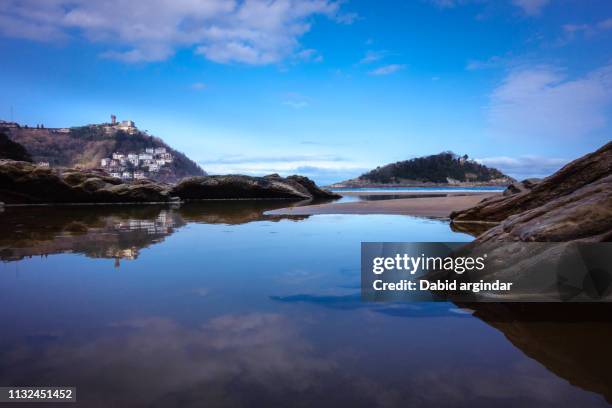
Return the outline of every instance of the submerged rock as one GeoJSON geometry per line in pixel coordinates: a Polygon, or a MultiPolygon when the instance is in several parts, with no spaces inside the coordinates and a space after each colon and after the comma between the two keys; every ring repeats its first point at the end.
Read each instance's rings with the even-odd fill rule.
{"type": "Polygon", "coordinates": [[[275,174],[264,177],[256,177],[240,175],[228,175],[193,177],[185,179],[172,188],[171,193],[186,200],[211,199],[283,199],[306,200],[321,198],[340,198],[337,194],[319,188],[308,178],[300,176],[292,176],[284,178],[275,174]]]}
{"type": "Polygon", "coordinates": [[[535,184],[529,181],[522,183],[523,190],[489,198],[469,209],[451,213],[451,221],[457,225],[462,224],[461,229],[468,230],[470,223],[484,225],[488,225],[489,229],[477,238],[477,242],[496,241],[520,241],[561,242],[576,240],[601,241],[610,241],[612,237],[612,141],[596,151],[570,163],[552,175],[535,184]]]}

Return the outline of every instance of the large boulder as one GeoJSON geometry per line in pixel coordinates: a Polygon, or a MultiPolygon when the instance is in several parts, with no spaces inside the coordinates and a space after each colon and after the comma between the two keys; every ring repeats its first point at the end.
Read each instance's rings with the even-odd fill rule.
{"type": "Polygon", "coordinates": [[[133,183],[124,183],[120,180],[106,175],[102,171],[73,169],[59,170],[40,167],[26,162],[7,160],[0,160],[0,200],[8,204],[78,203],[126,203],[149,202],[167,202],[171,200],[168,188],[163,185],[148,181],[133,183]]]}
{"type": "Polygon", "coordinates": [[[501,195],[486,199],[474,207],[451,213],[452,224],[461,225],[460,229],[468,229],[469,224],[485,225],[490,228],[478,237],[477,241],[568,241],[575,240],[608,241],[612,238],[612,141],[596,151],[570,163],[552,175],[524,190],[505,195],[501,195]]]}
{"type": "Polygon", "coordinates": [[[185,200],[214,199],[281,199],[308,200],[318,198],[339,198],[336,194],[318,188],[312,181],[305,177],[295,176],[284,178],[274,174],[264,177],[256,177],[240,175],[226,175],[193,177],[185,179],[172,188],[171,193],[185,200]]]}

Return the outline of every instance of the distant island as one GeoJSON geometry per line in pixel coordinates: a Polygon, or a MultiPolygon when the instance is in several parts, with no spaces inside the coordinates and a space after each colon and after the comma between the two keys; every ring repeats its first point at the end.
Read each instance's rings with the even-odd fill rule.
{"type": "Polygon", "coordinates": [[[88,169],[102,168],[111,176],[125,180],[149,179],[158,181],[174,183],[185,177],[206,175],[204,170],[182,153],[171,148],[163,140],[137,128],[132,120],[117,121],[112,114],[110,123],[94,124],[65,128],[47,128],[42,125],[31,127],[13,122],[0,121],[0,133],[6,134],[11,141],[23,146],[31,157],[32,161],[43,167],[68,167],[88,169]]]}
{"type": "Polygon", "coordinates": [[[348,180],[331,185],[332,188],[375,187],[392,187],[463,186],[505,186],[517,181],[494,168],[490,168],[471,159],[466,155],[461,156],[451,152],[441,152],[443,153],[393,163],[382,166],[363,174],[357,178],[348,180]]]}

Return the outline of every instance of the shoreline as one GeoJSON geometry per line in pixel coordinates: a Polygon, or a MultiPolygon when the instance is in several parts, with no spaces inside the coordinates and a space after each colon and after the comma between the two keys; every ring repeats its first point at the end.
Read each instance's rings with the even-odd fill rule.
{"type": "MultiPolygon", "coordinates": [[[[484,199],[501,194],[501,192],[492,193],[488,192],[458,192],[439,197],[400,198],[385,200],[363,201],[340,203],[329,203],[285,208],[265,212],[264,215],[309,215],[332,214],[359,214],[366,215],[371,214],[404,215],[432,218],[447,219],[453,211],[463,210],[474,206],[484,199]]],[[[389,192],[389,195],[420,195],[412,192],[389,192]]],[[[349,194],[353,196],[367,196],[373,194],[362,192],[349,194]]],[[[424,195],[432,193],[424,191],[420,193],[424,195]]]]}

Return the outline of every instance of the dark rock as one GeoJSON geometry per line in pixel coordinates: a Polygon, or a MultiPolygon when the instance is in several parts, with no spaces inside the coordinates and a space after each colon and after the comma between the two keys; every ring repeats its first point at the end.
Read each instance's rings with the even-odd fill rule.
{"type": "Polygon", "coordinates": [[[286,178],[286,182],[298,183],[300,185],[304,187],[313,198],[322,199],[334,199],[339,198],[342,196],[331,191],[319,188],[313,181],[306,177],[297,175],[293,175],[286,178]]]}
{"type": "Polygon", "coordinates": [[[484,200],[476,206],[469,209],[451,213],[452,223],[489,223],[490,229],[478,238],[478,242],[493,241],[569,241],[574,240],[607,241],[612,240],[612,141],[595,152],[573,161],[554,174],[529,188],[514,194],[496,196],[484,200]]]}
{"type": "Polygon", "coordinates": [[[147,202],[166,202],[170,200],[167,186],[149,182],[126,184],[115,178],[109,177],[98,171],[88,170],[68,169],[64,171],[38,167],[30,163],[10,160],[0,160],[0,200],[8,204],[76,203],[124,203],[147,202]]]}
{"type": "Polygon", "coordinates": [[[182,180],[171,190],[171,194],[186,200],[209,199],[282,199],[305,200],[317,198],[339,198],[336,194],[318,188],[312,181],[305,177],[295,176],[285,178],[275,175],[264,177],[255,177],[239,175],[226,175],[222,176],[213,176],[193,177],[182,180]]]}
{"type": "Polygon", "coordinates": [[[0,160],[0,200],[10,204],[77,203],[124,203],[147,202],[175,202],[184,199],[282,199],[305,200],[339,198],[336,194],[321,189],[306,177],[294,176],[283,178],[279,176],[255,177],[237,175],[192,177],[182,181],[174,187],[168,184],[146,180],[139,180],[128,183],[109,176],[101,170],[62,169],[41,168],[30,163],[8,160],[0,160]]]}

